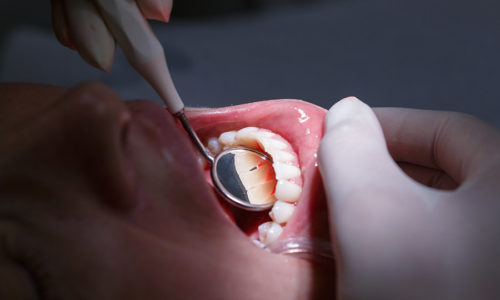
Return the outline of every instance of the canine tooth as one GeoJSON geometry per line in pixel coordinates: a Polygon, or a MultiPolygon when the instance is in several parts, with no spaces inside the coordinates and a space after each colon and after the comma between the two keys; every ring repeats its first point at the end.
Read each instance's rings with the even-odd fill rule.
{"type": "Polygon", "coordinates": [[[295,202],[299,200],[302,189],[299,185],[295,184],[295,183],[284,180],[279,180],[276,185],[275,193],[275,197],[279,200],[287,202],[295,202]]]}
{"type": "Polygon", "coordinates": [[[274,168],[276,179],[281,180],[283,180],[295,178],[300,176],[301,172],[299,168],[295,166],[278,162],[274,162],[273,166],[274,168]]]}
{"type": "Polygon", "coordinates": [[[281,201],[276,201],[273,206],[271,211],[270,211],[269,215],[274,222],[281,224],[288,222],[295,209],[295,207],[293,204],[281,201]]]}
{"type": "Polygon", "coordinates": [[[207,143],[207,148],[209,149],[212,154],[216,154],[220,152],[221,152],[221,146],[217,138],[213,137],[214,138],[210,138],[207,143]]]}
{"type": "Polygon", "coordinates": [[[283,230],[283,228],[278,224],[274,222],[266,222],[258,226],[259,235],[259,239],[263,244],[268,245],[278,239],[278,238],[281,234],[283,230]]]}
{"type": "Polygon", "coordinates": [[[236,139],[236,131],[228,131],[230,132],[225,132],[220,135],[218,140],[219,140],[220,143],[227,146],[233,146],[237,144],[236,139]]]}

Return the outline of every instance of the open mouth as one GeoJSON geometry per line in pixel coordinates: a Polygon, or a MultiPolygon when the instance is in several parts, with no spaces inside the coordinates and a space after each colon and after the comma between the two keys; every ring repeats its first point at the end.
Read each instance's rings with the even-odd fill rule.
{"type": "MultiPolygon", "coordinates": [[[[214,154],[227,146],[245,146],[265,152],[273,158],[274,178],[266,183],[273,185],[265,200],[274,202],[273,208],[264,212],[249,212],[229,205],[221,198],[220,204],[238,227],[255,243],[264,247],[292,238],[308,241],[329,241],[328,223],[325,199],[317,166],[317,150],[323,134],[323,121],[326,111],[320,107],[298,100],[273,100],[216,109],[188,109],[185,114],[202,141],[214,154]]],[[[208,165],[202,163],[209,182],[208,165]]]]}

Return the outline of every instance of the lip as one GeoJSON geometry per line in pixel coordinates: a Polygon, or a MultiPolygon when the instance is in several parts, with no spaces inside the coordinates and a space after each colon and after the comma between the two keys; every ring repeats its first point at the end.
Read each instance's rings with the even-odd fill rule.
{"type": "MultiPolygon", "coordinates": [[[[323,134],[323,120],[327,110],[301,100],[284,99],[263,101],[228,107],[208,109],[185,108],[185,115],[203,143],[212,137],[216,137],[223,132],[253,126],[268,129],[280,135],[288,141],[298,156],[303,178],[303,191],[294,214],[287,223],[279,240],[283,240],[292,237],[298,237],[329,242],[328,219],[325,198],[317,165],[317,157],[316,153],[323,134]]],[[[177,150],[173,152],[184,157],[176,157],[177,161],[190,166],[191,172],[198,174],[206,179],[206,174],[200,169],[190,151],[195,151],[193,146],[186,138],[182,139],[180,135],[188,136],[175,122],[175,118],[165,109],[156,103],[148,101],[128,102],[131,112],[152,128],[150,138],[159,149],[172,146],[172,141],[178,141],[177,150]],[[176,127],[180,130],[171,130],[176,127]]],[[[251,239],[255,239],[257,235],[257,226],[265,221],[268,217],[267,213],[251,213],[234,208],[223,201],[219,201],[222,214],[228,214],[234,220],[245,220],[237,224],[251,239]]],[[[214,188],[213,193],[220,199],[214,188]]]]}
{"type": "MultiPolygon", "coordinates": [[[[291,144],[299,159],[303,178],[303,191],[295,212],[287,224],[279,239],[281,240],[291,237],[302,237],[313,238],[329,242],[328,219],[325,198],[317,165],[317,151],[323,132],[323,120],[327,110],[301,100],[283,99],[257,102],[235,106],[212,109],[186,109],[186,115],[191,125],[204,143],[211,137],[216,137],[224,131],[235,130],[250,126],[268,129],[282,136],[291,144]]],[[[246,233],[253,239],[256,235],[256,226],[247,228],[246,233]]],[[[252,217],[260,220],[268,215],[245,213],[252,217]]],[[[235,213],[244,213],[240,211],[235,213]]]]}

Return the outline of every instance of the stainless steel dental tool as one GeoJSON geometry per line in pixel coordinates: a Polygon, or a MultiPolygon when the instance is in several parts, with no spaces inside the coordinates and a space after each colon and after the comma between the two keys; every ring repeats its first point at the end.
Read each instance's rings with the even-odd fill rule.
{"type": "MultiPolygon", "coordinates": [[[[185,116],[183,110],[174,114],[180,121],[195,145],[202,155],[208,160],[211,165],[211,177],[214,185],[220,194],[230,203],[240,208],[251,211],[260,211],[270,209],[274,202],[258,203],[259,199],[254,199],[249,194],[249,188],[254,193],[260,186],[247,186],[242,178],[243,176],[250,177],[252,172],[258,172],[260,168],[267,164],[272,164],[272,159],[266,154],[260,151],[254,149],[243,147],[231,147],[221,152],[214,157],[207,150],[203,145],[185,116]],[[242,159],[247,163],[242,166],[237,162],[242,159]]],[[[257,191],[257,194],[262,194],[257,191]]]]}
{"type": "Polygon", "coordinates": [[[250,197],[249,194],[256,195],[261,187],[257,184],[247,185],[241,178],[250,176],[253,172],[258,171],[260,167],[266,164],[272,164],[272,159],[264,153],[253,149],[241,147],[227,149],[214,157],[207,151],[190,125],[184,114],[184,104],[179,96],[171,78],[167,65],[163,48],[151,29],[143,19],[142,15],[134,3],[125,3],[126,7],[118,8],[112,6],[107,7],[106,2],[102,5],[108,19],[114,20],[108,24],[112,33],[132,66],[150,83],[165,103],[169,112],[179,119],[191,138],[194,144],[201,153],[211,164],[211,175],[215,186],[228,202],[243,209],[253,211],[259,211],[271,208],[273,201],[262,203],[258,197],[250,197]]]}

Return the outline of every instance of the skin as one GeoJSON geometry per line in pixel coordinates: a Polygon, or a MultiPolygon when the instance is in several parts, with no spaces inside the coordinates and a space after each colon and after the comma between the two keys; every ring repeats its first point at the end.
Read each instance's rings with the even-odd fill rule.
{"type": "Polygon", "coordinates": [[[499,296],[500,262],[499,256],[500,242],[500,201],[500,131],[471,116],[458,113],[392,108],[371,109],[353,96],[338,102],[330,110],[326,118],[325,135],[320,147],[320,167],[328,198],[331,228],[335,233],[335,253],[338,260],[338,294],[341,299],[493,299],[499,296]]]}
{"type": "Polygon", "coordinates": [[[333,296],[333,273],[331,269],[322,269],[303,259],[269,253],[255,246],[233,223],[224,212],[199,167],[190,142],[171,116],[161,106],[149,101],[124,102],[113,92],[100,84],[88,83],[68,90],[51,86],[16,84],[0,84],[0,153],[0,299],[180,299],[223,299],[235,297],[246,299],[301,299],[333,296]]]}

